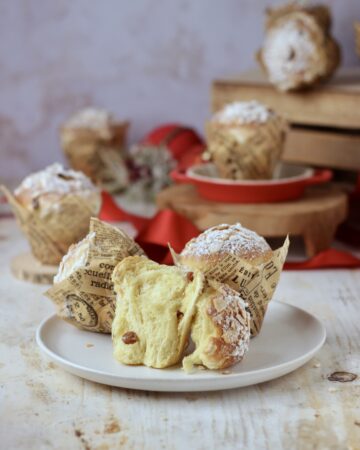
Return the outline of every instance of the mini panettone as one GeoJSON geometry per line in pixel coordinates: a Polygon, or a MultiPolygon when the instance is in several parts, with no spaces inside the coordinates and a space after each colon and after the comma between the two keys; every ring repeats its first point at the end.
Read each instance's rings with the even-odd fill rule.
{"type": "Polygon", "coordinates": [[[246,309],[246,305],[238,293],[225,284],[218,283],[214,281],[209,281],[208,286],[204,291],[197,303],[197,310],[194,322],[192,326],[191,337],[195,345],[195,351],[183,359],[183,367],[185,371],[190,372],[195,366],[200,365],[204,366],[209,369],[224,369],[233,365],[241,361],[249,348],[250,334],[250,315],[246,309]]]}
{"type": "Polygon", "coordinates": [[[34,256],[44,264],[58,264],[62,257],[67,251],[70,245],[82,239],[88,233],[90,217],[98,215],[101,204],[101,197],[99,189],[83,173],[71,170],[66,170],[59,164],[54,164],[41,171],[30,175],[24,179],[13,195],[3,188],[14,211],[20,225],[30,244],[34,256]]]}
{"type": "Polygon", "coordinates": [[[247,303],[247,307],[250,314],[250,324],[252,336],[256,336],[260,332],[266,311],[276,289],[287,253],[289,242],[287,237],[282,247],[273,251],[264,239],[255,232],[245,228],[238,223],[233,225],[223,224],[208,229],[195,238],[189,241],[179,255],[172,251],[173,258],[177,266],[184,267],[190,270],[198,270],[202,272],[207,280],[214,280],[226,284],[240,294],[241,298],[247,303]]]}
{"type": "Polygon", "coordinates": [[[279,160],[283,151],[287,128],[285,120],[265,105],[255,101],[235,102],[227,105],[213,116],[206,126],[207,144],[206,156],[215,164],[220,177],[234,180],[261,179],[268,179],[272,178],[275,167],[279,160]]]}
{"type": "Polygon", "coordinates": [[[331,18],[329,9],[325,6],[321,5],[307,7],[300,4],[292,3],[273,9],[269,9],[267,13],[266,36],[262,47],[257,56],[260,63],[268,75],[270,82],[282,91],[296,90],[313,85],[331,76],[340,62],[340,51],[336,42],[330,35],[331,18]]]}
{"type": "Polygon", "coordinates": [[[65,122],[60,130],[60,137],[63,150],[70,164],[74,169],[82,171],[94,181],[100,184],[105,189],[111,192],[119,191],[127,187],[129,181],[128,174],[123,151],[125,147],[126,134],[129,125],[128,122],[115,120],[113,116],[108,111],[98,108],[91,107],[80,110],[76,113],[65,122]]]}
{"type": "Polygon", "coordinates": [[[197,271],[191,272],[175,267],[160,265],[146,258],[135,256],[126,258],[115,267],[112,278],[117,298],[115,316],[112,327],[112,334],[115,358],[122,363],[130,365],[144,365],[156,368],[164,368],[175,364],[180,361],[189,338],[191,326],[195,312],[196,304],[204,287],[204,279],[201,273],[197,271]]]}

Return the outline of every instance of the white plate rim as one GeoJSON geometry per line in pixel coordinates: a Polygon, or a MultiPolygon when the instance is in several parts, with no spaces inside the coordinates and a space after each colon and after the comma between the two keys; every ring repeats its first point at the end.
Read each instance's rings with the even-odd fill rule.
{"type": "MultiPolygon", "coordinates": [[[[292,372],[305,364],[321,349],[325,342],[327,336],[326,329],[322,321],[317,317],[303,308],[278,300],[273,300],[272,303],[278,303],[300,311],[315,321],[320,328],[321,332],[321,337],[317,345],[306,353],[296,358],[274,366],[261,369],[251,370],[244,373],[231,373],[224,375],[221,379],[227,382],[219,387],[212,386],[215,380],[219,380],[218,373],[214,370],[214,377],[202,377],[200,371],[196,373],[196,378],[190,376],[186,379],[161,378],[155,377],[133,376],[129,377],[120,375],[116,375],[96,369],[85,367],[67,360],[50,349],[43,341],[41,334],[48,322],[55,319],[62,320],[54,313],[43,319],[36,330],[36,340],[37,344],[43,353],[49,357],[52,361],[58,364],[67,371],[80,377],[103,384],[126,388],[151,391],[179,392],[225,390],[257,384],[275,379],[292,372]],[[121,384],[113,384],[90,377],[79,375],[79,372],[85,372],[90,375],[104,377],[108,379],[121,380],[121,384]],[[245,377],[256,376],[261,379],[260,381],[244,384],[235,382],[245,377]],[[163,383],[165,384],[159,387],[150,387],[144,388],[135,386],[138,382],[163,383]],[[177,386],[176,389],[170,389],[166,387],[166,383],[175,384],[183,384],[184,386],[177,386]],[[194,386],[188,387],[189,382],[193,382],[194,386]],[[201,383],[206,383],[203,387],[197,386],[201,383]],[[277,375],[269,375],[276,370],[277,375]]],[[[161,370],[162,374],[166,374],[166,370],[156,369],[152,369],[155,371],[161,370]]],[[[208,374],[212,371],[204,371],[208,374]]]]}

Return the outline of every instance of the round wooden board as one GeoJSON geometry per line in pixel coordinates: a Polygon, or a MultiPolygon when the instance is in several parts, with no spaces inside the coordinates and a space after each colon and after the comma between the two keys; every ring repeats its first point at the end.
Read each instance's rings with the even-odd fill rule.
{"type": "Polygon", "coordinates": [[[18,255],[11,260],[11,270],[14,276],[19,279],[37,284],[53,284],[53,278],[56,274],[58,270],[58,266],[45,265],[38,261],[31,253],[28,252],[18,255]]]}
{"type": "Polygon", "coordinates": [[[307,255],[311,257],[323,250],[329,248],[333,240],[338,225],[345,220],[347,213],[347,195],[335,186],[327,185],[308,188],[303,198],[295,201],[263,204],[243,204],[223,203],[206,200],[199,196],[194,186],[188,184],[184,185],[174,185],[164,190],[158,195],[157,203],[160,208],[169,208],[188,218],[201,230],[223,223],[234,223],[239,222],[244,226],[255,231],[265,237],[282,237],[288,234],[295,236],[302,236],[305,244],[307,255]]]}

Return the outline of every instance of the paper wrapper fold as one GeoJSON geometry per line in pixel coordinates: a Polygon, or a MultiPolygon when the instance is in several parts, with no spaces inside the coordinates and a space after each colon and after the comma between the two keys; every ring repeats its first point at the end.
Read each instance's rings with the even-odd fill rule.
{"type": "Polygon", "coordinates": [[[80,170],[92,179],[93,182],[98,183],[105,189],[111,192],[117,191],[126,187],[129,181],[125,162],[122,155],[125,145],[126,135],[129,125],[128,121],[112,125],[101,130],[95,130],[87,128],[73,128],[65,126],[61,128],[60,133],[62,147],[71,167],[75,170],[80,170]]]}
{"type": "Polygon", "coordinates": [[[113,284],[111,280],[112,273],[117,263],[128,256],[139,255],[145,255],[142,249],[122,230],[105,223],[92,217],[90,224],[90,234],[95,233],[94,238],[88,240],[87,256],[84,263],[63,280],[55,284],[44,294],[56,304],[58,316],[79,328],[94,332],[111,333],[111,325],[114,317],[116,298],[113,284]]]}
{"type": "MultiPolygon", "coordinates": [[[[251,335],[256,336],[260,331],[267,309],[269,303],[272,298],[278,283],[283,266],[287,255],[289,244],[288,236],[282,247],[272,252],[271,257],[261,264],[254,265],[247,261],[230,253],[217,260],[216,265],[210,258],[201,260],[201,269],[207,279],[213,279],[227,284],[232,288],[236,290],[247,303],[251,318],[251,335]]],[[[188,268],[190,264],[188,256],[185,263],[185,258],[170,249],[176,265],[186,265],[188,268]]]]}
{"type": "MultiPolygon", "coordinates": [[[[89,227],[89,219],[99,211],[94,211],[93,205],[90,209],[89,202],[86,198],[73,194],[66,195],[59,199],[55,207],[30,211],[18,202],[6,187],[2,186],[0,188],[4,193],[15,215],[19,225],[30,245],[33,256],[44,264],[57,265],[67,251],[70,245],[80,240],[87,234],[89,227]]],[[[100,196],[98,208],[100,208],[100,196]]]]}
{"type": "Polygon", "coordinates": [[[286,125],[284,119],[277,117],[263,124],[259,124],[252,126],[222,125],[215,122],[209,122],[206,127],[207,141],[208,145],[207,152],[217,168],[221,177],[238,180],[243,179],[243,180],[268,179],[272,178],[275,167],[280,158],[283,151],[286,134],[286,125]]]}

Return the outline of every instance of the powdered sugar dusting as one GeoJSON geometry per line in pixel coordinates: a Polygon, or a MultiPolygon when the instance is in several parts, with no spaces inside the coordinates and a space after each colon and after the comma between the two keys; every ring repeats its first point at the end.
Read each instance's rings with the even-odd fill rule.
{"type": "Polygon", "coordinates": [[[253,100],[254,101],[242,102],[234,102],[228,104],[214,116],[213,121],[225,124],[235,122],[240,124],[257,123],[264,123],[269,120],[272,115],[274,115],[273,111],[261,103],[257,101],[253,100]]]}
{"type": "Polygon", "coordinates": [[[14,192],[15,196],[20,196],[26,192],[30,193],[31,198],[36,198],[43,194],[55,193],[64,195],[72,192],[87,191],[98,191],[89,178],[81,172],[64,169],[61,164],[56,163],[43,170],[30,175],[24,179],[18,188],[14,192]]]}
{"type": "Polygon", "coordinates": [[[247,305],[237,292],[232,289],[228,286],[224,284],[218,290],[218,296],[213,301],[214,307],[208,312],[211,316],[213,323],[222,330],[222,339],[226,348],[226,355],[239,361],[248,350],[250,338],[250,314],[246,309],[247,305]]]}
{"type": "Polygon", "coordinates": [[[68,251],[63,257],[60,263],[59,267],[58,272],[53,279],[54,283],[58,283],[64,280],[74,272],[79,269],[85,267],[86,262],[88,257],[89,247],[91,242],[94,242],[96,234],[95,232],[90,232],[86,237],[77,243],[70,246],[68,251]]]}
{"type": "Polygon", "coordinates": [[[260,236],[255,232],[243,227],[239,222],[233,225],[223,224],[210,228],[197,237],[188,242],[180,256],[194,256],[198,257],[207,256],[218,253],[223,254],[230,254],[250,259],[259,256],[259,253],[265,253],[271,250],[265,239],[260,236]]]}
{"type": "Polygon", "coordinates": [[[105,128],[110,126],[113,122],[113,118],[111,114],[107,111],[102,109],[94,108],[85,108],[75,114],[67,121],[65,125],[70,128],[90,128],[95,130],[105,128]]]}
{"type": "Polygon", "coordinates": [[[265,41],[262,54],[264,63],[267,69],[269,75],[270,81],[276,84],[279,83],[287,82],[289,78],[300,75],[306,79],[306,72],[310,67],[313,71],[314,62],[316,65],[317,53],[317,49],[311,38],[310,33],[304,23],[298,19],[294,18],[288,20],[279,26],[270,30],[265,41]]]}

